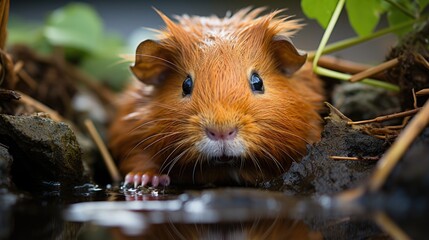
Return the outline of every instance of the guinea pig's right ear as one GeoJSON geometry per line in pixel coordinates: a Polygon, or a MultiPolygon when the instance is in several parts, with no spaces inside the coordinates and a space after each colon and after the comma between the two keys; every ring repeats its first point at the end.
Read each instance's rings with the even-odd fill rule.
{"type": "Polygon", "coordinates": [[[130,67],[134,75],[141,81],[146,84],[151,85],[160,85],[167,76],[171,68],[169,58],[170,60],[171,53],[166,49],[158,42],[153,40],[145,40],[139,44],[136,50],[135,62],[134,66],[130,67]]]}

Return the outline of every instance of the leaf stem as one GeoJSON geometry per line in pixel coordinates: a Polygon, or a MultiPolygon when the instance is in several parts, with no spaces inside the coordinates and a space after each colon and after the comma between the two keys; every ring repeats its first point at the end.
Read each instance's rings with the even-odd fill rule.
{"type": "Polygon", "coordinates": [[[318,48],[314,57],[313,64],[313,68],[314,72],[318,68],[317,63],[330,37],[338,19],[340,15],[342,9],[345,3],[345,0],[339,0],[335,9],[332,15],[328,25],[321,40],[318,48]]]}
{"type": "MultiPolygon", "coordinates": [[[[344,49],[361,43],[367,41],[371,40],[389,33],[394,32],[401,29],[409,26],[415,23],[417,21],[415,20],[411,20],[406,22],[380,30],[369,35],[368,35],[361,37],[357,37],[351,38],[336,42],[327,46],[323,49],[322,54],[325,54],[330,53],[344,49]]],[[[311,51],[308,55],[308,60],[314,59],[316,53],[312,52],[311,51]]]]}
{"type": "MultiPolygon", "coordinates": [[[[318,48],[314,56],[313,63],[313,71],[317,74],[338,79],[347,81],[350,79],[351,75],[343,73],[338,72],[324,68],[318,66],[318,62],[330,37],[343,8],[346,0],[339,0],[335,9],[332,15],[328,25],[321,40],[318,48]]],[[[383,88],[394,91],[399,91],[399,87],[395,85],[385,82],[375,80],[371,79],[365,79],[360,82],[370,85],[378,87],[383,88]]]]}
{"type": "MultiPolygon", "coordinates": [[[[320,75],[329,77],[341,80],[348,81],[352,75],[348,74],[342,73],[328,69],[317,66],[314,72],[320,75]]],[[[377,87],[382,88],[393,91],[397,91],[396,92],[400,90],[398,86],[390,83],[385,82],[367,78],[359,82],[365,83],[365,84],[377,87]]]]}

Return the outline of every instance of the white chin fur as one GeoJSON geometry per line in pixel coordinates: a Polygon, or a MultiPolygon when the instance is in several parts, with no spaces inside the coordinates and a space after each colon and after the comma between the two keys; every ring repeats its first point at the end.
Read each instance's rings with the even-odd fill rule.
{"type": "Polygon", "coordinates": [[[224,156],[233,157],[239,157],[243,155],[245,151],[245,147],[242,140],[238,138],[231,140],[215,141],[206,137],[199,141],[196,145],[197,149],[203,154],[209,157],[220,157],[224,156]]]}

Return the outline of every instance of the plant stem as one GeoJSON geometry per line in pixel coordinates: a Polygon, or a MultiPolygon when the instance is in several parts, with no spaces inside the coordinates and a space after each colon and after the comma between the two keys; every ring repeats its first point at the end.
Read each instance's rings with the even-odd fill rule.
{"type": "MultiPolygon", "coordinates": [[[[337,21],[344,6],[346,0],[339,0],[335,9],[332,15],[328,25],[321,40],[318,48],[315,54],[313,61],[313,71],[318,74],[325,76],[339,79],[348,81],[350,79],[351,75],[338,72],[323,68],[318,66],[317,64],[329,39],[335,26],[337,21]]],[[[395,85],[388,83],[375,80],[371,79],[365,79],[360,82],[370,85],[383,88],[394,91],[399,91],[399,87],[395,85]]]]}
{"type": "MultiPolygon", "coordinates": [[[[322,54],[325,54],[341,50],[361,43],[367,41],[371,40],[389,33],[394,32],[401,29],[413,24],[417,21],[415,20],[411,20],[406,22],[393,26],[383,29],[366,36],[358,37],[351,38],[336,42],[327,46],[323,49],[322,54]]],[[[314,58],[315,54],[314,52],[310,52],[308,55],[308,59],[311,60],[314,58]]]]}
{"type": "Polygon", "coordinates": [[[339,0],[335,9],[332,15],[328,25],[325,31],[318,48],[315,55],[313,62],[313,70],[316,71],[318,67],[317,63],[330,37],[338,19],[342,9],[345,3],[345,0],[339,0]]]}
{"type": "MultiPolygon", "coordinates": [[[[314,72],[320,75],[338,79],[341,80],[348,81],[349,78],[350,80],[351,75],[349,74],[342,73],[338,72],[328,69],[317,66],[314,72]]],[[[359,81],[368,85],[369,85],[393,91],[398,91],[400,90],[398,86],[396,85],[381,81],[379,81],[372,79],[365,79],[361,81],[359,81]]]]}

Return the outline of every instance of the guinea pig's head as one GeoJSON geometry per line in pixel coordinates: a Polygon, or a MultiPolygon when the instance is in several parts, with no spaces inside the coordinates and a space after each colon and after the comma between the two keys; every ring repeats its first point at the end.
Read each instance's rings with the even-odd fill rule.
{"type": "Polygon", "coordinates": [[[164,140],[152,143],[160,151],[164,151],[168,157],[165,161],[174,161],[175,165],[220,164],[236,164],[256,168],[260,171],[285,168],[294,160],[298,160],[305,151],[305,147],[308,142],[313,142],[318,138],[320,129],[316,105],[309,100],[314,93],[301,82],[293,78],[293,74],[303,66],[307,55],[296,49],[289,38],[290,32],[298,28],[296,22],[275,17],[278,12],[256,18],[261,9],[251,11],[247,9],[227,18],[180,17],[177,24],[160,13],[168,28],[160,40],[147,40],[138,45],[135,64],[132,68],[133,73],[146,85],[154,86],[150,105],[150,114],[153,119],[167,119],[152,125],[153,131],[165,132],[164,140]]]}

